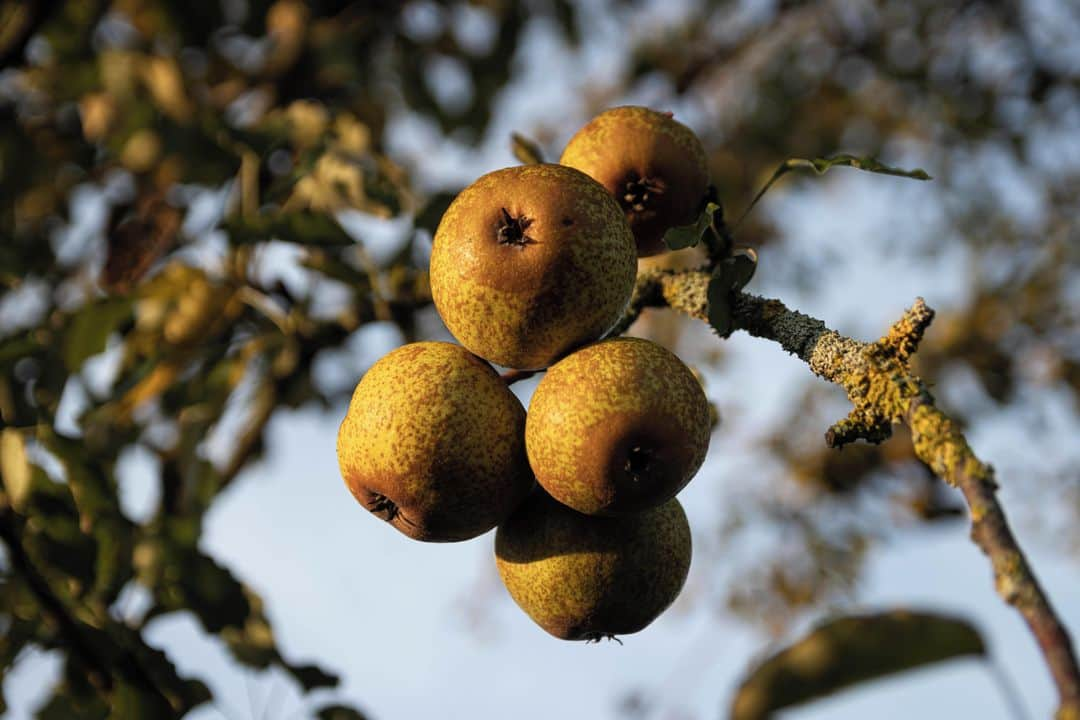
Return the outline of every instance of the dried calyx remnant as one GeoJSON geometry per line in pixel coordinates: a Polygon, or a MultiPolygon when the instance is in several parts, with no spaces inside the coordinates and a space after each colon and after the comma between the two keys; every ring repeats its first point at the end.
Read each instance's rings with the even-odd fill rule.
{"type": "Polygon", "coordinates": [[[628,453],[624,466],[624,470],[630,475],[632,479],[637,480],[648,470],[653,458],[652,452],[640,446],[634,446],[628,453]]]}
{"type": "Polygon", "coordinates": [[[371,499],[368,505],[369,510],[373,513],[378,514],[386,513],[384,519],[389,522],[395,519],[399,513],[399,508],[394,502],[384,495],[377,493],[372,493],[371,499]]]}
{"type": "Polygon", "coordinates": [[[625,192],[622,197],[623,205],[637,212],[642,212],[648,208],[651,200],[664,192],[664,184],[659,180],[647,177],[642,177],[632,174],[628,178],[624,188],[625,192]]]}
{"type": "Polygon", "coordinates": [[[502,218],[497,228],[497,236],[499,244],[506,245],[512,245],[521,247],[534,242],[525,232],[532,224],[532,219],[522,216],[513,217],[507,209],[501,208],[502,218]]]}

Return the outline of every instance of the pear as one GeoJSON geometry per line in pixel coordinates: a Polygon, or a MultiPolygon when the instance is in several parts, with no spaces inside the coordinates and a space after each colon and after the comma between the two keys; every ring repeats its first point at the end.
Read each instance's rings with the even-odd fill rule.
{"type": "Polygon", "coordinates": [[[495,364],[518,369],[540,369],[578,346],[594,341],[615,323],[630,299],[636,275],[635,245],[620,208],[603,187],[578,170],[551,164],[506,168],[484,175],[457,196],[442,217],[434,238],[430,267],[430,283],[434,305],[450,332],[467,349],[495,364]]]}
{"type": "Polygon", "coordinates": [[[602,184],[620,204],[633,231],[639,257],[651,256],[666,251],[663,236],[669,228],[694,222],[700,205],[706,194],[709,178],[706,154],[701,142],[689,128],[674,120],[670,113],[662,113],[644,107],[626,106],[609,109],[595,117],[573,136],[564,150],[559,163],[581,170],[602,184]]]}
{"type": "Polygon", "coordinates": [[[578,350],[550,368],[537,387],[530,402],[525,432],[527,453],[538,483],[558,501],[585,514],[618,514],[638,511],[659,505],[675,496],[697,472],[707,453],[711,430],[709,403],[700,384],[686,365],[666,348],[647,340],[627,337],[603,341],[578,350]]]}
{"type": "Polygon", "coordinates": [[[465,540],[488,531],[508,516],[534,485],[523,445],[525,410],[493,368],[460,346],[443,342],[418,342],[393,350],[373,365],[358,383],[338,433],[337,455],[346,486],[361,505],[412,539],[437,542],[465,540]]]}
{"type": "Polygon", "coordinates": [[[497,530],[495,546],[498,571],[513,600],[542,628],[556,637],[568,640],[595,640],[638,632],[650,624],[675,600],[685,583],[691,560],[691,532],[682,506],[674,499],[660,506],[635,515],[616,517],[585,516],[558,503],[539,489],[497,530]]]}

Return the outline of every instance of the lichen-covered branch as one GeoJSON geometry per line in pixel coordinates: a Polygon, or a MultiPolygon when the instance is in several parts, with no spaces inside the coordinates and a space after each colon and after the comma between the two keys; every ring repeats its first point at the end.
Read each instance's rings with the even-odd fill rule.
{"type": "MultiPolygon", "coordinates": [[[[1059,697],[1058,720],[1080,720],[1080,672],[1070,635],[1056,613],[1010,529],[997,496],[992,468],[977,458],[957,424],[938,407],[924,382],[911,371],[910,361],[934,315],[921,298],[877,342],[867,343],[848,338],[828,328],[822,321],[790,309],[779,301],[736,291],[730,298],[734,327],[756,337],[772,340],[807,363],[813,373],[844,388],[853,406],[851,414],[828,430],[827,443],[836,448],[860,438],[876,443],[888,437],[893,423],[904,423],[910,428],[917,457],[929,466],[936,475],[961,491],[970,510],[973,539],[991,561],[997,593],[1022,615],[1036,639],[1055,682],[1059,697]]],[[[627,328],[644,307],[666,305],[699,319],[708,320],[707,291],[710,273],[705,269],[688,271],[655,271],[640,275],[634,301],[620,324],[627,328]]]]}

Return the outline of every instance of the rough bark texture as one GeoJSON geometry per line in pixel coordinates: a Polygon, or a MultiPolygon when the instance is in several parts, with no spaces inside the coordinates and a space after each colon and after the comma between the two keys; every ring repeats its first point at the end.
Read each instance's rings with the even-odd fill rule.
{"type": "MultiPolygon", "coordinates": [[[[851,413],[828,430],[825,441],[835,448],[860,438],[877,443],[888,437],[893,423],[904,423],[910,428],[917,457],[929,466],[938,477],[961,491],[970,510],[972,539],[991,560],[997,593],[1021,614],[1036,639],[1052,675],[1059,695],[1058,720],[1080,720],[1080,672],[1070,635],[1053,608],[1010,529],[997,497],[993,469],[975,455],[957,424],[938,407],[923,381],[912,373],[909,363],[934,315],[920,297],[884,337],[871,344],[848,338],[828,328],[822,321],[790,309],[777,300],[736,292],[730,298],[734,328],[773,341],[808,364],[813,373],[844,388],[853,405],[851,413]]],[[[643,307],[667,305],[693,317],[708,322],[707,289],[711,273],[706,269],[687,271],[656,271],[641,274],[631,305],[617,327],[626,329],[643,307]]]]}

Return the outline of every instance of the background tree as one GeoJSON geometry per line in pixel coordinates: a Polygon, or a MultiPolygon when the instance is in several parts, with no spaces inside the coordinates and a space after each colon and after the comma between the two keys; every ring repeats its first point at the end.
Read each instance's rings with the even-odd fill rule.
{"type": "MultiPolygon", "coordinates": [[[[949,307],[921,347],[915,372],[941,382],[935,391],[961,423],[1011,422],[1029,452],[999,471],[1032,499],[1017,512],[1039,516],[1046,540],[1076,548],[1080,455],[1039,452],[1040,443],[1075,429],[1080,366],[1076,287],[1080,179],[1077,16],[1068,3],[897,2],[748,4],[599,2],[351,3],[256,2],[184,3],[113,1],[0,3],[0,418],[3,668],[12,668],[29,647],[61,649],[66,671],[40,714],[45,717],[162,716],[208,701],[207,686],[186,676],[145,639],[146,624],[170,612],[191,611],[243,664],[280,667],[308,691],[335,685],[333,672],[282,656],[259,596],[199,546],[206,514],[240,473],[263,456],[268,421],[289,408],[320,405],[339,415],[355,376],[328,383],[319,367],[347,359],[365,325],[392,322],[407,340],[434,333],[425,269],[427,241],[450,197],[479,172],[502,164],[510,128],[534,139],[550,158],[580,123],[604,107],[629,101],[673,109],[703,137],[720,198],[734,220],[781,161],[845,151],[930,170],[934,187],[896,190],[893,201],[910,204],[909,222],[890,229],[897,254],[940,265],[970,262],[949,307]],[[118,494],[118,465],[134,449],[152,458],[160,501],[151,517],[133,521],[118,494]],[[386,256],[358,238],[356,217],[381,218],[402,241],[386,256]],[[536,91],[546,76],[571,66],[588,69],[560,104],[536,91]],[[150,598],[137,612],[126,609],[135,587],[150,598]],[[285,261],[303,281],[284,282],[276,268],[285,261]]],[[[964,507],[913,454],[909,438],[830,451],[819,434],[843,413],[837,395],[805,382],[781,421],[738,436],[746,457],[768,457],[760,483],[727,510],[720,553],[703,553],[718,581],[709,597],[781,637],[803,618],[854,601],[867,550],[897,526],[952,521],[964,507]],[[784,541],[739,552],[762,527],[784,541]]],[[[868,178],[837,178],[842,169],[747,216],[736,239],[762,252],[764,290],[814,312],[823,298],[843,292],[850,314],[825,318],[855,336],[874,337],[883,329],[860,319],[864,292],[843,288],[858,271],[860,248],[831,248],[798,199],[860,187],[868,178]]],[[[648,311],[633,331],[674,343],[695,333],[665,311],[648,311]]],[[[725,376],[725,345],[712,340],[693,359],[710,378],[725,376]]],[[[327,717],[349,717],[346,707],[317,695],[310,706],[327,717]]],[[[658,262],[693,266],[703,257],[698,247],[658,262]]]]}

